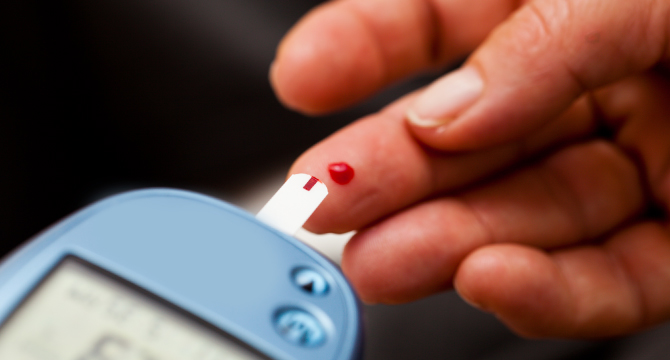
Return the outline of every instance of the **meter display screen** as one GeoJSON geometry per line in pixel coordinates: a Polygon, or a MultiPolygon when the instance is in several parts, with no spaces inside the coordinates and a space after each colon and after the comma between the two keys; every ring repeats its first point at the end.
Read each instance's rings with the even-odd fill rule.
{"type": "Polygon", "coordinates": [[[70,255],[56,267],[0,327],[0,359],[25,360],[243,360],[268,358],[238,340],[195,317],[120,279],[70,255]]]}

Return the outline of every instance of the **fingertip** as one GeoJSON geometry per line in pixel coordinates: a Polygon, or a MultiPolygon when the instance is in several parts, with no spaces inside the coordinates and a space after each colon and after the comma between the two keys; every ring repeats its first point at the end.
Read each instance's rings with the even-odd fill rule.
{"type": "Polygon", "coordinates": [[[484,82],[478,70],[472,66],[465,66],[435,81],[428,88],[415,98],[408,110],[409,119],[410,123],[420,127],[434,127],[446,124],[453,120],[464,110],[473,104],[481,95],[484,89],[484,82]]]}
{"type": "Polygon", "coordinates": [[[486,311],[490,311],[488,294],[490,287],[491,274],[499,274],[504,263],[499,258],[499,253],[479,249],[465,259],[458,268],[454,278],[454,288],[462,299],[467,303],[476,308],[486,311]]]}
{"type": "Polygon", "coordinates": [[[478,68],[471,64],[467,64],[462,67],[442,77],[431,84],[417,95],[406,109],[405,118],[412,134],[422,143],[434,149],[446,151],[464,151],[483,148],[496,145],[496,141],[491,141],[490,137],[491,129],[485,129],[486,136],[476,133],[482,129],[478,126],[472,126],[467,123],[463,127],[462,120],[471,108],[475,108],[481,98],[490,97],[486,92],[486,84],[485,79],[478,68]]]}
{"type": "Polygon", "coordinates": [[[454,284],[455,288],[464,300],[485,311],[492,312],[518,334],[527,337],[548,336],[556,334],[564,325],[562,321],[557,321],[562,311],[567,308],[564,290],[557,268],[546,254],[539,250],[515,244],[491,245],[476,250],[461,263],[455,277],[454,284]]]}
{"type": "MultiPolygon", "coordinates": [[[[328,90],[321,81],[317,81],[305,77],[300,69],[307,71],[315,71],[313,64],[318,55],[295,47],[304,47],[300,45],[294,45],[290,43],[290,39],[285,39],[280,45],[269,71],[269,78],[272,89],[280,103],[287,108],[311,116],[315,116],[327,113],[331,109],[325,94],[328,90]],[[284,51],[285,47],[289,49],[284,51]]],[[[321,77],[328,77],[321,73],[321,77]]]]}
{"type": "Polygon", "coordinates": [[[352,104],[370,95],[384,83],[384,69],[381,55],[368,31],[359,20],[344,8],[334,3],[328,3],[315,9],[307,15],[289,32],[279,45],[276,56],[270,71],[270,81],[280,101],[289,108],[308,114],[315,115],[326,113],[352,104]]]}
{"type": "Polygon", "coordinates": [[[488,311],[495,311],[496,308],[495,303],[501,300],[500,296],[509,296],[508,286],[503,284],[515,269],[511,267],[510,258],[505,249],[500,249],[486,246],[475,251],[464,260],[459,267],[454,278],[454,287],[462,298],[468,303],[472,304],[476,307],[488,311]]]}
{"type": "Polygon", "coordinates": [[[410,199],[420,198],[430,191],[427,159],[424,151],[413,139],[404,125],[402,114],[405,99],[393,105],[380,112],[359,120],[344,128],[315,145],[300,156],[290,169],[290,173],[307,173],[321,179],[329,189],[329,194],[305,225],[306,229],[315,232],[337,232],[341,233],[362,228],[396,210],[409,204],[410,199]],[[329,165],[345,163],[352,168],[354,176],[348,182],[331,178],[329,165]]]}
{"type": "MultiPolygon", "coordinates": [[[[327,150],[332,148],[326,145],[324,150],[324,143],[320,143],[308,150],[299,157],[290,168],[288,175],[299,173],[304,173],[312,175],[324,183],[328,190],[328,195],[304,225],[304,228],[311,232],[319,234],[326,233],[345,233],[357,229],[356,225],[346,220],[349,213],[352,201],[356,200],[355,195],[365,192],[365,182],[359,180],[366,172],[357,154],[343,149],[339,151],[327,150]],[[351,169],[351,176],[346,183],[329,171],[332,164],[340,165],[344,164],[351,169]]],[[[346,148],[346,140],[340,143],[342,148],[346,148]]]]}

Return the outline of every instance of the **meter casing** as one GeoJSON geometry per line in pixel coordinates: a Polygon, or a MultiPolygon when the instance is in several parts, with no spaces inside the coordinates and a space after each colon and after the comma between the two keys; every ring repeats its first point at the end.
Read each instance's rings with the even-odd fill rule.
{"type": "Polygon", "coordinates": [[[0,327],[52,270],[67,257],[75,257],[102,269],[138,287],[216,328],[272,359],[302,359],[339,360],[360,359],[362,351],[362,329],[359,303],[351,288],[337,267],[310,247],[258,221],[251,215],[222,201],[191,192],[167,189],[151,189],[130,192],[105,199],[74,214],[41,233],[0,263],[0,327]],[[278,313],[286,309],[295,309],[313,315],[325,333],[325,340],[313,347],[290,341],[277,329],[278,313]],[[327,284],[327,292],[314,294],[296,284],[294,275],[298,269],[308,269],[322,276],[327,284]]]}

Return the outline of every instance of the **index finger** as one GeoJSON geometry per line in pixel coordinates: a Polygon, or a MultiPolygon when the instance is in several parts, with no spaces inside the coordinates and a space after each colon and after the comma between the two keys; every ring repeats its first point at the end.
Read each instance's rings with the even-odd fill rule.
{"type": "Polygon", "coordinates": [[[308,113],[321,113],[331,111],[354,103],[370,95],[382,87],[415,72],[442,65],[463,57],[473,50],[486,37],[490,30],[503,20],[515,9],[520,1],[506,0],[478,1],[460,0],[444,1],[416,0],[341,0],[327,3],[311,11],[289,32],[280,45],[271,72],[271,81],[278,97],[286,106],[308,113]]]}
{"type": "Polygon", "coordinates": [[[314,232],[345,232],[359,229],[431,195],[461,188],[561,142],[582,137],[592,131],[594,124],[588,103],[583,98],[563,115],[525,139],[499,147],[468,153],[453,154],[439,153],[425,148],[413,138],[404,119],[404,109],[413,96],[408,96],[380,112],[353,123],[308,150],[293,165],[289,173],[308,173],[322,180],[329,189],[329,195],[308,221],[305,227],[314,232]],[[345,162],[354,168],[355,176],[349,184],[341,185],[330,179],[328,164],[345,162]]]}

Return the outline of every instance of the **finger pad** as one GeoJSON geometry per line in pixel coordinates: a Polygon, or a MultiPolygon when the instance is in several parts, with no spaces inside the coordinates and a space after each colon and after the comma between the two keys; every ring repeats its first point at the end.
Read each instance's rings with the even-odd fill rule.
{"type": "Polygon", "coordinates": [[[308,173],[322,180],[329,189],[329,195],[305,225],[308,230],[316,232],[344,232],[359,229],[397,209],[407,205],[408,199],[419,198],[428,191],[429,179],[426,166],[427,156],[406,131],[402,118],[394,107],[361,120],[341,130],[313,147],[303,154],[292,166],[291,173],[308,173]],[[339,184],[331,179],[328,168],[329,164],[345,162],[353,168],[356,174],[352,181],[346,184],[339,184]]]}
{"type": "Polygon", "coordinates": [[[349,105],[369,95],[384,82],[383,59],[370,33],[352,13],[332,4],[317,9],[303,19],[287,36],[280,46],[271,73],[271,81],[280,100],[289,107],[309,113],[322,113],[349,105]]]}
{"type": "Polygon", "coordinates": [[[518,245],[505,244],[487,246],[476,251],[463,261],[456,274],[455,285],[461,296],[467,301],[485,310],[494,312],[503,322],[522,335],[531,336],[544,335],[550,332],[551,325],[565,308],[565,286],[555,265],[549,257],[542,251],[518,245]]]}

